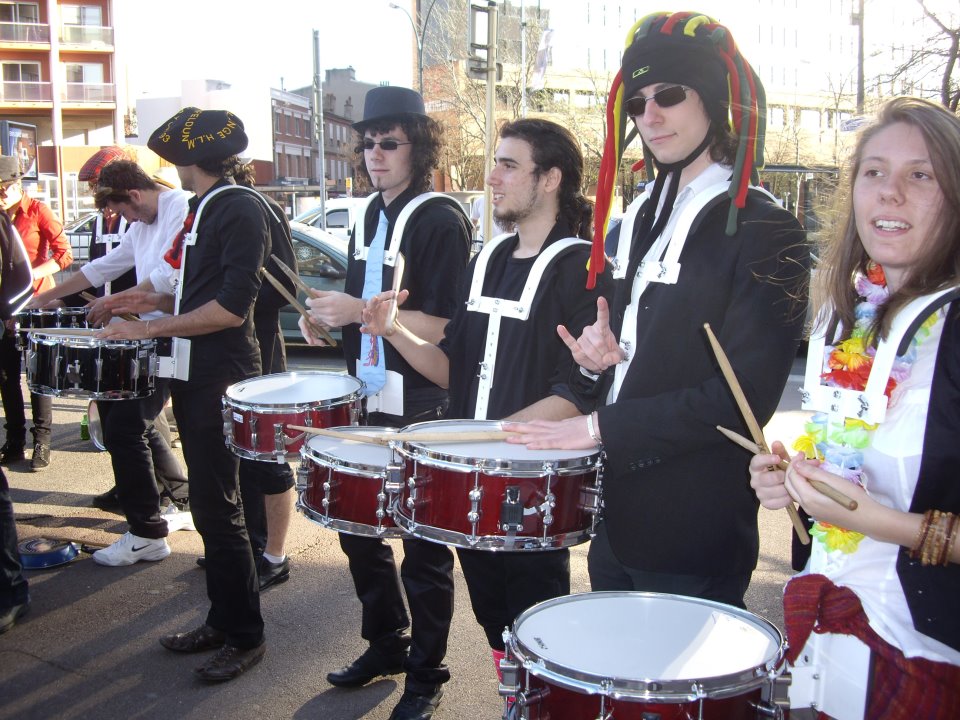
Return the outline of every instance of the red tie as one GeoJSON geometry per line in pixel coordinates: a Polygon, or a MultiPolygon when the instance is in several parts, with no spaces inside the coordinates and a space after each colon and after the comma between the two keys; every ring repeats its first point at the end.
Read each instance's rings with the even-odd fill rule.
{"type": "Polygon", "coordinates": [[[186,234],[190,232],[194,221],[195,213],[191,212],[186,217],[183,226],[174,239],[171,248],[164,254],[164,259],[172,268],[180,270],[181,265],[184,238],[186,234]]]}

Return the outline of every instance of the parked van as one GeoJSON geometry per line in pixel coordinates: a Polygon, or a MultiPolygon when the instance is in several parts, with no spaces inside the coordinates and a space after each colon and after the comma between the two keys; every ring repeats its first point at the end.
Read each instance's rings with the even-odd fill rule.
{"type": "MultiPolygon", "coordinates": [[[[366,203],[366,198],[334,198],[326,200],[325,206],[327,231],[345,240],[349,240],[349,235],[360,209],[366,203]]],[[[322,229],[323,225],[320,204],[294,217],[294,220],[318,228],[322,229]]]]}

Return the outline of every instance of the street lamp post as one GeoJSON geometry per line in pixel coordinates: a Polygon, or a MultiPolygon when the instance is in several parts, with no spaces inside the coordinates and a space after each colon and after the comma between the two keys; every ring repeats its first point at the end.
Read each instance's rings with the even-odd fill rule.
{"type": "Polygon", "coordinates": [[[425,35],[425,31],[433,9],[437,0],[432,0],[423,19],[422,23],[418,26],[409,12],[403,7],[393,2],[388,3],[390,8],[403,12],[407,17],[411,25],[415,37],[417,50],[418,78],[419,92],[423,96],[423,67],[424,63],[423,54],[423,42],[425,35]]]}

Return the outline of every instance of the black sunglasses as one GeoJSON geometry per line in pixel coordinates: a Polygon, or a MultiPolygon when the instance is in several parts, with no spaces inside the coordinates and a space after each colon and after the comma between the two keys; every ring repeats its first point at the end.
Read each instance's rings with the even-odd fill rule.
{"type": "Polygon", "coordinates": [[[378,144],[383,151],[395,151],[399,146],[412,144],[412,142],[401,142],[391,139],[387,139],[376,142],[366,137],[361,143],[362,149],[369,151],[374,149],[378,144]]]}
{"type": "Polygon", "coordinates": [[[659,90],[649,97],[638,96],[630,99],[625,103],[626,112],[629,117],[640,117],[644,114],[647,103],[652,100],[656,102],[659,107],[664,108],[672,107],[681,103],[686,99],[689,88],[681,85],[676,85],[659,90]]]}

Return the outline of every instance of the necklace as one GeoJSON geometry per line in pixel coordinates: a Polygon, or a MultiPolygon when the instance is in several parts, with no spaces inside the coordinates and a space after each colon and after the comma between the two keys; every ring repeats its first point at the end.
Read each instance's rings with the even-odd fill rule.
{"type": "MultiPolygon", "coordinates": [[[[824,349],[824,371],[820,376],[823,385],[861,391],[866,388],[876,353],[876,340],[870,338],[870,327],[879,307],[890,297],[883,269],[879,264],[870,262],[865,275],[857,276],[854,286],[861,299],[855,309],[855,324],[848,338],[824,349]]],[[[807,457],[819,459],[824,470],[842,477],[866,489],[867,479],[863,469],[863,450],[868,447],[877,425],[855,418],[844,417],[838,414],[821,412],[814,414],[804,427],[804,434],[794,443],[794,449],[803,451],[807,457]]],[[[936,312],[924,321],[904,354],[896,358],[884,391],[888,401],[895,388],[909,377],[920,344],[928,337],[937,317],[936,312]]],[[[864,536],[859,533],[818,521],[809,532],[829,550],[853,553],[864,536]]]]}

